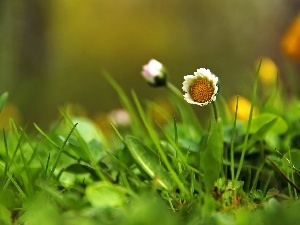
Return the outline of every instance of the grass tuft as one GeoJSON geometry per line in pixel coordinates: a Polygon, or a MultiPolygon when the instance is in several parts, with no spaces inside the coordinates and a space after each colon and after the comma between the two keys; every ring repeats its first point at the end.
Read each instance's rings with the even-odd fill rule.
{"type": "MultiPolygon", "coordinates": [[[[61,109],[62,118],[54,124],[51,129],[44,131],[35,123],[36,130],[32,132],[20,127],[11,119],[9,128],[3,129],[0,144],[0,224],[10,225],[15,224],[81,224],[85,225],[104,224],[119,224],[123,225],[140,224],[225,224],[293,224],[292,221],[299,221],[299,209],[298,196],[300,192],[300,144],[299,101],[294,99],[289,101],[284,99],[279,78],[274,87],[269,88],[270,93],[265,93],[266,101],[257,97],[261,60],[255,75],[250,111],[247,111],[248,120],[243,122],[238,115],[245,109],[238,95],[236,99],[235,110],[231,113],[225,99],[221,96],[212,104],[212,112],[207,124],[201,124],[191,105],[184,101],[181,91],[168,81],[166,85],[166,92],[172,109],[165,109],[163,104],[153,101],[141,102],[138,94],[134,90],[129,97],[123,89],[107,72],[103,72],[103,76],[118,94],[122,105],[131,117],[131,125],[110,124],[110,132],[104,132],[92,118],[70,115],[61,109]],[[162,120],[156,120],[154,114],[158,116],[162,120]],[[284,101],[286,109],[281,108],[284,101]]],[[[5,93],[0,96],[0,114],[9,94],[5,93]]]]}

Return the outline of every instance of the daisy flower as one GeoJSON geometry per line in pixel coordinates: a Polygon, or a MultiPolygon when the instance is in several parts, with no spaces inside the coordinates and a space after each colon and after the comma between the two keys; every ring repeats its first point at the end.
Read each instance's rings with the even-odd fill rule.
{"type": "Polygon", "coordinates": [[[167,75],[165,67],[158,61],[154,59],[151,59],[147,64],[143,66],[143,69],[141,73],[145,80],[151,85],[157,87],[166,85],[166,77],[167,75]]]}
{"type": "Polygon", "coordinates": [[[188,75],[184,76],[184,80],[182,89],[185,93],[184,98],[188,103],[203,106],[208,104],[216,100],[216,96],[218,92],[218,87],[217,85],[218,81],[218,77],[215,76],[209,69],[201,68],[194,73],[194,75],[188,75]]]}

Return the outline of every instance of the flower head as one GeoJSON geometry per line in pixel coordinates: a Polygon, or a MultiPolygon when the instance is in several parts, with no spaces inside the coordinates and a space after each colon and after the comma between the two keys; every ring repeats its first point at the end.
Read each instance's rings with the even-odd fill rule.
{"type": "Polygon", "coordinates": [[[165,86],[166,82],[166,77],[167,75],[165,67],[158,61],[154,59],[151,59],[147,64],[143,66],[143,69],[141,73],[142,75],[149,84],[156,87],[161,86],[165,86]]]}
{"type": "Polygon", "coordinates": [[[218,81],[218,77],[217,77],[212,73],[211,73],[209,69],[201,68],[194,73],[194,75],[188,75],[184,76],[184,80],[182,89],[187,93],[184,94],[184,98],[188,103],[192,104],[196,104],[202,106],[206,105],[216,100],[216,96],[218,92],[218,87],[217,85],[218,81]]]}

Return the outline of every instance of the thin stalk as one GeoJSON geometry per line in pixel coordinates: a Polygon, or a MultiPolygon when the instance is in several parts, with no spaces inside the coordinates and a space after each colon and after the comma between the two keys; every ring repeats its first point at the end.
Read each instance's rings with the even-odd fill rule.
{"type": "Polygon", "coordinates": [[[219,116],[218,108],[216,102],[217,101],[212,101],[212,103],[214,115],[216,122],[217,122],[220,117],[219,116]]]}
{"type": "Polygon", "coordinates": [[[238,100],[239,96],[237,96],[236,99],[236,106],[235,111],[234,124],[233,124],[231,140],[230,147],[230,161],[231,175],[232,183],[233,181],[233,186],[235,186],[235,182],[234,165],[234,143],[236,132],[236,123],[237,119],[238,105],[238,100]]]}
{"type": "Polygon", "coordinates": [[[62,153],[63,153],[65,145],[67,144],[67,142],[69,139],[71,135],[75,129],[78,123],[76,123],[71,130],[67,136],[64,142],[59,151],[53,166],[50,170],[49,176],[46,179],[46,181],[50,179],[52,176],[58,164],[58,162],[60,158],[62,153]]]}
{"type": "Polygon", "coordinates": [[[143,134],[143,130],[141,126],[140,127],[141,124],[138,118],[138,116],[135,110],[134,111],[134,107],[129,99],[127,95],[120,85],[114,80],[110,74],[105,71],[102,71],[102,74],[105,78],[107,80],[117,93],[120,99],[123,106],[128,112],[130,115],[131,120],[132,118],[132,124],[131,128],[134,134],[138,134],[139,135],[143,134]]]}
{"type": "Polygon", "coordinates": [[[47,175],[49,166],[50,158],[50,154],[49,152],[47,159],[45,171],[45,178],[47,181],[47,175]]]}
{"type": "Polygon", "coordinates": [[[178,176],[174,170],[167,157],[159,142],[159,138],[158,138],[156,133],[149,123],[147,119],[144,111],[135,93],[135,92],[132,91],[133,98],[140,116],[148,132],[158,151],[161,157],[161,159],[164,164],[175,182],[181,190],[184,193],[188,195],[189,195],[189,191],[186,188],[183,183],[178,176]]]}
{"type": "Polygon", "coordinates": [[[261,58],[257,69],[254,84],[252,98],[251,105],[248,122],[247,127],[247,129],[244,141],[243,146],[242,152],[238,168],[236,176],[236,181],[238,181],[240,175],[244,162],[245,155],[247,148],[248,145],[249,133],[251,125],[253,112],[255,103],[256,103],[256,98],[258,82],[258,77],[262,61],[262,58],[261,58]]]}
{"type": "MultiPolygon", "coordinates": [[[[60,149],[59,145],[58,145],[52,140],[50,138],[45,132],[43,132],[41,128],[39,128],[35,123],[34,125],[38,132],[50,142],[50,144],[51,144],[56,148],[59,150],[60,149]]],[[[85,160],[76,157],[69,153],[65,151],[63,151],[64,154],[73,159],[79,162],[79,161],[83,161],[85,160]]],[[[85,162],[87,163],[86,160],[85,162]]]]}
{"type": "MultiPolygon", "coordinates": [[[[22,198],[27,198],[26,194],[24,192],[17,182],[14,180],[12,175],[8,172],[7,174],[8,178],[7,185],[9,180],[10,181],[11,181],[18,191],[22,198]]],[[[7,186],[5,186],[3,190],[6,189],[7,186]]]]}
{"type": "Polygon", "coordinates": [[[272,170],[269,174],[267,179],[263,186],[262,191],[265,195],[267,193],[267,189],[272,177],[274,176],[274,174],[272,170]]]}
{"type": "MultiPolygon", "coordinates": [[[[275,166],[275,168],[283,177],[288,183],[288,185],[289,189],[290,189],[290,187],[289,185],[293,186],[300,194],[300,188],[290,179],[289,178],[275,163],[270,157],[266,155],[266,159],[268,159],[271,163],[274,168],[275,166]]],[[[291,190],[289,190],[290,193],[289,192],[290,196],[292,196],[291,191],[291,190]]]]}
{"type": "Polygon", "coordinates": [[[1,186],[1,190],[3,188],[8,176],[7,175],[9,169],[8,164],[9,159],[8,150],[7,138],[6,137],[5,129],[3,129],[3,137],[4,141],[5,153],[5,165],[3,175],[1,186]]]}
{"type": "MultiPolygon", "coordinates": [[[[288,152],[290,160],[289,159],[288,164],[290,162],[291,165],[293,165],[292,160],[290,148],[289,147],[289,151],[288,152]]],[[[296,201],[298,198],[297,191],[294,187],[293,192],[294,190],[294,197],[296,201]]],[[[291,179],[293,182],[294,183],[295,183],[294,174],[292,170],[291,175],[291,179]]]]}
{"type": "Polygon", "coordinates": [[[172,82],[167,82],[166,85],[167,88],[176,95],[180,98],[184,97],[183,96],[183,95],[178,88],[171,83],[172,82]]]}

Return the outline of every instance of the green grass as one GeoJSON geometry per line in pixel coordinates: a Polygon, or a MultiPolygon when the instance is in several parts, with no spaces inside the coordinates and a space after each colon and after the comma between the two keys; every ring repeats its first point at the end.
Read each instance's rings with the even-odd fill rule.
{"type": "MultiPolygon", "coordinates": [[[[176,115],[169,115],[159,104],[152,102],[142,103],[134,91],[128,96],[119,84],[105,71],[104,76],[120,96],[121,105],[131,114],[132,122],[128,129],[122,129],[112,124],[114,135],[104,136],[90,119],[68,116],[62,109],[62,119],[49,130],[45,132],[35,124],[36,132],[27,132],[11,119],[11,129],[2,131],[2,138],[0,142],[0,224],[8,225],[13,224],[87,224],[185,224],[189,225],[200,224],[293,224],[298,223],[300,206],[298,199],[300,183],[299,166],[300,168],[300,102],[296,100],[286,101],[285,108],[275,107],[271,104],[281,98],[277,84],[264,105],[257,97],[259,67],[254,84],[251,111],[248,122],[237,121],[237,115],[228,115],[222,96],[218,96],[210,121],[205,125],[200,124],[190,105],[184,101],[178,89],[168,82],[166,90],[176,115]],[[148,107],[160,114],[167,122],[161,125],[148,116],[148,107]],[[252,117],[253,107],[261,105],[259,116],[252,117]]],[[[8,96],[5,92],[0,98],[0,112],[8,96]]],[[[240,107],[237,99],[236,110],[240,107]]]]}

